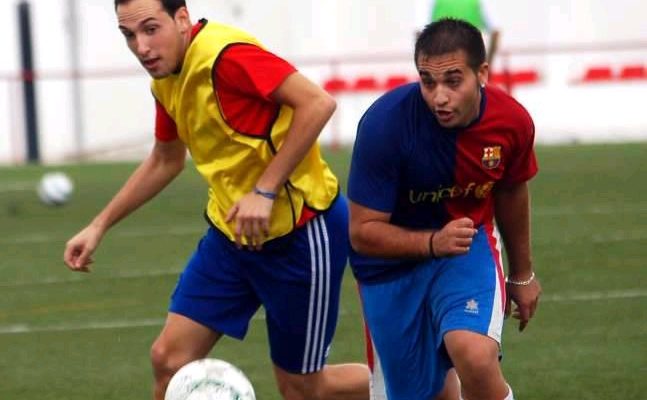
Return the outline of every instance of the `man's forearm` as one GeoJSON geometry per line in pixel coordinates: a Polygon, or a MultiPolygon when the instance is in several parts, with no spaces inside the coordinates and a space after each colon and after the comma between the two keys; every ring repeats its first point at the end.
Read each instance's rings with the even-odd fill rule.
{"type": "Polygon", "coordinates": [[[530,198],[527,183],[522,183],[511,188],[499,189],[495,194],[495,218],[503,240],[506,249],[509,267],[509,275],[516,280],[524,280],[530,277],[532,273],[532,267],[530,243],[530,198]]]}
{"type": "Polygon", "coordinates": [[[351,242],[355,251],[364,255],[376,257],[391,258],[404,258],[419,259],[431,256],[431,242],[430,244],[431,231],[417,231],[405,229],[385,222],[377,221],[367,222],[355,227],[351,226],[351,242]]]}
{"type": "Polygon", "coordinates": [[[184,158],[178,160],[173,162],[165,162],[154,156],[151,156],[143,161],[109,203],[93,220],[91,224],[104,232],[119,221],[131,213],[156,195],[165,187],[182,171],[184,163],[184,158]]]}
{"type": "Polygon", "coordinates": [[[308,152],[316,142],[319,135],[335,108],[335,103],[330,101],[327,99],[318,99],[311,105],[307,108],[302,110],[297,109],[293,118],[292,124],[284,142],[276,155],[257,182],[257,186],[262,189],[276,191],[289,177],[297,166],[304,158],[308,152]]]}
{"type": "Polygon", "coordinates": [[[299,73],[294,73],[287,78],[272,95],[272,99],[279,104],[290,106],[294,111],[289,129],[276,155],[259,178],[257,184],[259,189],[275,192],[289,177],[297,166],[304,158],[317,140],[322,130],[336,108],[336,102],[331,96],[299,73]]]}

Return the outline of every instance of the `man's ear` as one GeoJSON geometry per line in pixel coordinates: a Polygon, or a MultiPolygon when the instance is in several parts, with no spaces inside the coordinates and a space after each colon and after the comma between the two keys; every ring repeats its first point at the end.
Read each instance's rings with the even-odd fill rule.
{"type": "Polygon", "coordinates": [[[479,66],[479,68],[477,74],[477,78],[479,83],[481,87],[484,87],[488,81],[489,75],[489,65],[486,61],[479,66]]]}
{"type": "Polygon", "coordinates": [[[180,32],[183,34],[189,31],[192,26],[188,10],[186,7],[180,7],[176,12],[174,18],[175,22],[177,23],[180,28],[180,32]]]}

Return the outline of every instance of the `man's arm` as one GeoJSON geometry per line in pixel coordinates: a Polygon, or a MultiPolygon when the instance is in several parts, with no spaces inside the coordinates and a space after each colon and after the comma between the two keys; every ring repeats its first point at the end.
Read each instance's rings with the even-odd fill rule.
{"type": "Polygon", "coordinates": [[[328,93],[298,72],[294,72],[286,78],[284,82],[269,96],[277,103],[290,106],[294,111],[292,122],[283,144],[274,158],[257,182],[257,187],[274,192],[283,185],[295,168],[301,161],[317,139],[325,125],[332,115],[336,107],[336,102],[328,93]]]}
{"type": "Polygon", "coordinates": [[[472,221],[468,218],[462,218],[451,221],[439,231],[425,230],[413,230],[400,227],[390,223],[390,214],[371,209],[350,201],[350,239],[354,250],[361,254],[368,256],[387,258],[405,258],[418,259],[463,254],[467,252],[472,242],[472,238],[476,232],[472,221]]]}
{"type": "MultiPolygon", "coordinates": [[[[333,113],[336,107],[335,100],[325,91],[298,72],[294,72],[287,77],[270,96],[273,101],[290,106],[294,111],[292,123],[286,136],[279,150],[256,183],[256,188],[263,192],[276,193],[287,180],[296,167],[300,163],[317,139],[321,131],[333,113]]],[[[241,237],[245,237],[258,249],[269,229],[269,222],[273,203],[271,199],[255,193],[251,192],[240,199],[228,213],[227,222],[236,219],[235,235],[237,243],[241,244],[241,237]]]]}
{"type": "Polygon", "coordinates": [[[371,209],[350,201],[350,238],[353,249],[358,253],[368,256],[388,258],[424,258],[432,256],[430,242],[432,231],[427,230],[413,231],[389,223],[390,214],[371,209]]]}
{"type": "Polygon", "coordinates": [[[527,181],[507,187],[500,187],[494,192],[495,210],[495,218],[505,246],[508,260],[508,283],[507,287],[508,299],[507,312],[510,312],[510,299],[518,306],[513,315],[520,320],[519,330],[523,330],[534,314],[541,291],[541,287],[537,279],[533,279],[534,275],[531,258],[530,239],[530,197],[527,181]]]}
{"type": "Polygon", "coordinates": [[[71,239],[67,243],[63,259],[71,270],[88,272],[92,254],[107,230],[112,226],[152,198],[173,180],[184,168],[186,149],[183,143],[179,140],[165,142],[157,140],[151,153],[140,165],[104,209],[95,217],[91,223],[71,239]]]}

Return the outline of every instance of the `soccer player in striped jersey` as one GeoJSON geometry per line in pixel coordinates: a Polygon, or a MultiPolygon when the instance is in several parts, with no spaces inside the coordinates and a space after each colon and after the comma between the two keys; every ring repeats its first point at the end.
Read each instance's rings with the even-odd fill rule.
{"type": "Polygon", "coordinates": [[[499,358],[502,326],[506,309],[510,311],[509,299],[517,305],[514,314],[523,330],[535,311],[541,290],[531,263],[528,181],[538,172],[533,148],[534,127],[530,116],[522,106],[503,91],[487,85],[488,68],[482,36],[476,27],[462,20],[442,19],[427,26],[417,39],[414,57],[421,81],[403,86],[383,95],[365,113],[360,122],[352,158],[348,191],[351,214],[351,266],[358,281],[367,327],[369,365],[372,370],[371,398],[375,400],[458,399],[460,389],[465,400],[509,400],[514,397],[500,369],[499,358]],[[508,256],[507,286],[501,258],[503,242],[508,256]],[[456,372],[462,384],[459,390],[456,372]]]}
{"type": "Polygon", "coordinates": [[[119,26],[128,46],[153,79],[152,90],[157,105],[154,149],[111,201],[88,226],[68,241],[63,259],[73,271],[89,271],[91,256],[107,230],[166,187],[184,168],[187,148],[197,169],[209,185],[205,215],[209,226],[181,275],[171,300],[167,320],[151,351],[155,380],[154,399],[162,400],[170,377],[187,362],[207,356],[222,334],[243,340],[250,320],[262,304],[265,310],[271,357],[279,390],[285,400],[336,399],[368,399],[368,369],[362,364],[325,365],[337,321],[340,287],[349,249],[347,203],[339,189],[338,181],[322,158],[316,138],[336,107],[333,99],[284,60],[265,49],[253,36],[236,28],[205,20],[192,24],[184,0],[114,0],[119,26]]]}

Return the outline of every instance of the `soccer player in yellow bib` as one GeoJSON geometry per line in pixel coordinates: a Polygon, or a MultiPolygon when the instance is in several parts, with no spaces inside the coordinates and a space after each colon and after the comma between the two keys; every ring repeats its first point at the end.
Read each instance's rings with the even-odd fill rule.
{"type": "Polygon", "coordinates": [[[209,198],[205,213],[209,228],[186,265],[173,294],[166,323],[150,351],[155,378],[154,399],[162,400],[170,377],[184,364],[206,356],[223,334],[243,340],[250,319],[262,304],[265,309],[271,356],[278,388],[284,399],[368,399],[368,369],[362,364],[325,365],[337,318],[340,287],[349,249],[347,203],[339,189],[338,181],[320,155],[317,138],[336,107],[333,99],[284,60],[264,49],[254,37],[236,28],[204,20],[192,23],[184,0],[114,0],[118,23],[127,45],[153,79],[151,88],[156,101],[155,144],[152,151],[109,203],[90,224],[68,241],[63,257],[73,271],[88,272],[92,255],[108,229],[161,191],[183,170],[187,148],[197,169],[209,185],[209,198]]]}

